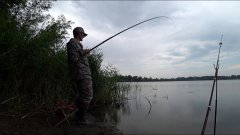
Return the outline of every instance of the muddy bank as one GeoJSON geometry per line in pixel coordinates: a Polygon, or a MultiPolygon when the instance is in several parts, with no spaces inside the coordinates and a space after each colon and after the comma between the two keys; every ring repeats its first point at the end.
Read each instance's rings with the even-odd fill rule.
{"type": "Polygon", "coordinates": [[[98,120],[91,115],[87,115],[88,119],[92,121],[93,123],[89,125],[77,126],[74,121],[74,118],[72,117],[69,118],[70,127],[63,124],[61,126],[55,127],[54,127],[50,121],[48,120],[52,118],[52,114],[50,113],[42,112],[28,113],[23,115],[23,114],[12,113],[8,112],[0,112],[0,134],[3,135],[63,135],[66,133],[72,135],[103,135],[107,134],[116,135],[120,135],[122,134],[116,127],[113,123],[110,123],[102,122],[98,120]]]}

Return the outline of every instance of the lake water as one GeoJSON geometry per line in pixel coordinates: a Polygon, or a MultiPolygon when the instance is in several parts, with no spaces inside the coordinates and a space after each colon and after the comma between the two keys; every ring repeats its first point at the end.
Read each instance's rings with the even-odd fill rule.
{"type": "MultiPolygon", "coordinates": [[[[125,107],[117,111],[118,118],[117,127],[125,134],[201,134],[201,132],[206,113],[211,91],[213,81],[173,81],[169,82],[148,82],[130,83],[131,87],[125,107]],[[150,111],[150,104],[152,105],[150,111]]],[[[240,80],[220,80],[218,83],[218,104],[217,125],[216,134],[240,134],[240,80]]],[[[210,111],[207,127],[205,133],[208,134],[213,134],[214,111],[215,97],[214,94],[212,102],[212,111],[210,111]]]]}

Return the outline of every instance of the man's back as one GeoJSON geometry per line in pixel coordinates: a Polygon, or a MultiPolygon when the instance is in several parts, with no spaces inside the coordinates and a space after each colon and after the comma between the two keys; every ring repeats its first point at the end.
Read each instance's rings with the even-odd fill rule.
{"type": "Polygon", "coordinates": [[[74,79],[75,79],[79,80],[77,79],[91,78],[91,73],[89,65],[87,58],[87,56],[84,56],[83,50],[83,46],[74,39],[72,38],[67,44],[67,48],[68,62],[70,71],[74,79]]]}

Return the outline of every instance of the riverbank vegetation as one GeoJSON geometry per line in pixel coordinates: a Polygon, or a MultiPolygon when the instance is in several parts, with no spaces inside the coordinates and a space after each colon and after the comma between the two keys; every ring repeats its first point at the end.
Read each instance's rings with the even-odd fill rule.
{"type": "MultiPolygon", "coordinates": [[[[0,79],[0,103],[2,111],[26,110],[30,110],[34,108],[41,108],[43,107],[50,108],[57,104],[60,101],[74,103],[76,93],[72,90],[72,82],[68,70],[66,49],[65,44],[69,38],[66,30],[70,29],[73,22],[69,21],[62,15],[55,19],[48,14],[48,10],[52,7],[53,1],[45,1],[37,0],[33,1],[29,0],[19,0],[15,1],[1,0],[0,5],[0,72],[1,76],[0,79]]],[[[111,66],[102,67],[101,64],[103,56],[100,50],[92,52],[89,57],[89,61],[92,73],[94,88],[94,96],[92,106],[100,106],[108,104],[119,104],[123,99],[125,87],[118,85],[119,78],[119,74],[117,69],[111,66]]]]}

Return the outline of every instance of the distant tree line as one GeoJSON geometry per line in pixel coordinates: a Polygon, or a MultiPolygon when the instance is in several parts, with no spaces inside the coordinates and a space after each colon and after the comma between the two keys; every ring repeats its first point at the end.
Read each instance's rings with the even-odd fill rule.
{"type": "MultiPolygon", "coordinates": [[[[142,82],[159,81],[186,81],[203,80],[213,80],[214,78],[214,76],[199,76],[201,77],[195,76],[184,77],[170,78],[159,78],[161,79],[157,78],[148,77],[134,76],[128,75],[124,76],[122,75],[118,78],[120,78],[121,82],[142,82]]],[[[229,76],[218,76],[218,79],[221,80],[225,80],[240,79],[240,75],[231,75],[229,76]]]]}

